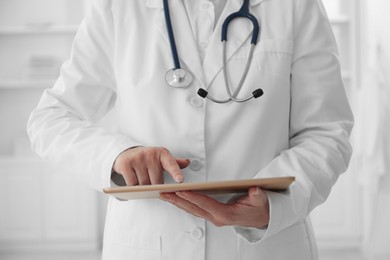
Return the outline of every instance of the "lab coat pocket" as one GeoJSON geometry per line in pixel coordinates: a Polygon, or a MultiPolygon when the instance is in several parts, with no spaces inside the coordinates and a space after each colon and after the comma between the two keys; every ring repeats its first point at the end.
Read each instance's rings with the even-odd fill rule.
{"type": "Polygon", "coordinates": [[[257,255],[261,255],[263,260],[264,259],[283,260],[288,259],[311,260],[316,259],[312,251],[312,242],[307,232],[307,228],[305,225],[304,221],[300,221],[300,222],[263,241],[256,243],[252,243],[241,237],[239,239],[239,260],[245,260],[254,259],[257,255]]]}
{"type": "MultiPolygon", "coordinates": [[[[293,46],[293,42],[289,40],[283,40],[270,39],[259,42],[255,49],[248,73],[243,86],[243,93],[249,93],[258,87],[263,88],[264,92],[268,93],[283,88],[285,93],[289,89],[290,83],[293,46]]],[[[240,81],[248,59],[250,45],[246,45],[239,48],[232,56],[228,62],[227,69],[231,86],[237,86],[240,81]]]]}
{"type": "MultiPolygon", "coordinates": [[[[253,72],[263,72],[269,74],[275,75],[282,76],[290,75],[291,71],[291,65],[293,49],[293,42],[289,40],[284,40],[268,39],[262,41],[257,45],[253,55],[252,62],[250,69],[253,72]]],[[[246,46],[244,49],[243,47],[231,58],[236,59],[242,59],[247,60],[250,52],[249,51],[250,46],[246,46]]]]}
{"type": "MultiPolygon", "coordinates": [[[[286,39],[265,39],[265,40],[258,41],[260,42],[256,45],[253,55],[256,56],[263,54],[272,54],[287,55],[291,56],[293,51],[293,41],[286,39]]],[[[237,51],[233,54],[231,58],[232,60],[237,59],[248,59],[250,52],[251,45],[249,44],[244,44],[244,45],[237,49],[237,51]]]]}
{"type": "Polygon", "coordinates": [[[102,260],[116,259],[114,260],[129,259],[156,260],[161,260],[162,255],[161,252],[161,237],[157,235],[153,235],[136,232],[134,232],[118,229],[114,229],[110,230],[106,230],[104,245],[102,256],[102,260]]]}

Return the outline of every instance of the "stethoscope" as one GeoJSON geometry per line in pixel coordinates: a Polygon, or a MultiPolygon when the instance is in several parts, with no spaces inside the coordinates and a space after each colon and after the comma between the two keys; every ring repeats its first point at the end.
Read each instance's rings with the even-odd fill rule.
{"type": "MultiPolygon", "coordinates": [[[[253,91],[251,96],[241,99],[237,97],[240,92],[244,82],[247,76],[252,59],[254,50],[257,43],[260,30],[260,27],[256,17],[249,13],[249,0],[244,0],[243,4],[238,12],[232,13],[227,17],[222,26],[222,38],[221,40],[223,44],[223,73],[226,91],[229,98],[222,100],[211,97],[205,89],[201,88],[197,92],[200,97],[205,98],[217,103],[227,103],[231,101],[238,102],[245,102],[253,98],[257,98],[263,95],[263,90],[259,88],[253,91]],[[245,69],[236,90],[232,93],[230,89],[227,75],[226,56],[226,47],[228,27],[230,22],[236,18],[241,18],[248,18],[253,24],[253,30],[251,42],[251,47],[249,53],[249,57],[246,64],[245,69]]],[[[192,74],[187,70],[181,68],[173,32],[169,9],[168,0],[163,0],[165,19],[174,64],[174,68],[169,70],[165,75],[166,81],[170,86],[177,88],[185,88],[192,84],[193,78],[192,74]]]]}

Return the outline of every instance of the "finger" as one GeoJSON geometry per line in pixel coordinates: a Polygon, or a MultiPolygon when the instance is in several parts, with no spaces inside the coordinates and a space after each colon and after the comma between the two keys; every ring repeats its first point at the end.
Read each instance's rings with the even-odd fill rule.
{"type": "Polygon", "coordinates": [[[192,203],[205,212],[204,215],[207,220],[211,221],[214,225],[219,226],[223,226],[228,225],[234,220],[230,219],[233,217],[230,206],[219,202],[207,196],[200,194],[192,192],[177,192],[176,194],[180,197],[192,203]]]}
{"type": "Polygon", "coordinates": [[[251,187],[248,192],[248,195],[250,204],[257,205],[259,205],[259,203],[265,203],[268,199],[265,192],[259,187],[251,187]]]}
{"type": "Polygon", "coordinates": [[[149,178],[149,174],[147,168],[141,167],[137,168],[136,167],[135,171],[138,181],[139,185],[150,185],[151,183],[149,178]]]}
{"type": "Polygon", "coordinates": [[[176,159],[177,164],[178,164],[180,169],[183,169],[189,166],[190,164],[190,160],[188,159],[176,159]]]}
{"type": "Polygon", "coordinates": [[[125,180],[127,186],[135,186],[139,184],[138,181],[138,179],[134,170],[132,169],[127,169],[127,172],[123,174],[122,175],[125,180]]]}
{"type": "Polygon", "coordinates": [[[163,200],[168,202],[185,211],[188,213],[207,220],[212,221],[212,216],[206,211],[200,208],[196,205],[186,200],[175,194],[163,194],[159,197],[163,200]]]}
{"type": "Polygon", "coordinates": [[[151,185],[152,184],[163,184],[164,182],[164,178],[163,171],[160,164],[153,164],[148,167],[148,173],[151,185]]]}
{"type": "Polygon", "coordinates": [[[247,195],[240,198],[233,204],[233,208],[236,212],[240,212],[238,217],[237,217],[235,225],[252,227],[263,228],[268,225],[270,217],[269,212],[269,205],[268,198],[265,192],[261,188],[257,187],[251,187],[249,190],[247,195]],[[242,213],[247,212],[244,214],[242,213]]]}
{"type": "Polygon", "coordinates": [[[233,214],[232,207],[229,205],[224,204],[217,201],[216,200],[204,195],[192,192],[177,192],[176,194],[180,197],[187,201],[189,201],[193,204],[199,208],[204,212],[202,216],[206,219],[210,221],[215,225],[219,227],[227,225],[231,225],[235,220],[236,214],[233,214]]]}
{"type": "Polygon", "coordinates": [[[176,194],[180,197],[191,202],[204,210],[214,215],[216,214],[216,212],[225,210],[227,207],[227,205],[221,203],[205,195],[199,194],[200,193],[188,192],[177,192],[176,194]]]}
{"type": "Polygon", "coordinates": [[[170,174],[175,181],[179,183],[183,182],[184,178],[181,171],[179,166],[176,160],[167,149],[163,149],[160,154],[160,161],[163,168],[165,170],[170,174]]]}
{"type": "MultiPolygon", "coordinates": [[[[168,202],[182,210],[183,210],[191,214],[193,213],[188,212],[181,204],[177,202],[181,198],[175,198],[175,196],[178,197],[176,194],[161,194],[160,197],[161,200],[168,202]]],[[[197,214],[192,214],[195,215],[197,217],[201,217],[201,215],[197,214]]]]}
{"type": "MultiPolygon", "coordinates": [[[[240,198],[232,205],[234,211],[239,212],[243,212],[247,210],[254,211],[255,214],[261,214],[256,218],[256,222],[252,219],[247,219],[251,225],[255,225],[259,227],[265,226],[269,221],[269,203],[268,198],[265,192],[261,188],[257,187],[253,187],[249,189],[249,190],[247,195],[240,198]]],[[[242,216],[241,219],[242,221],[242,216]]]]}
{"type": "Polygon", "coordinates": [[[254,199],[258,198],[261,194],[261,191],[259,187],[251,187],[248,192],[249,196],[254,199]]]}

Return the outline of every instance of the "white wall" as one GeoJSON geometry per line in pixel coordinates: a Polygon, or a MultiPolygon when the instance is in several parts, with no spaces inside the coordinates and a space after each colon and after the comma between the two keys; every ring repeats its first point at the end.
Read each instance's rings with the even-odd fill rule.
{"type": "Polygon", "coordinates": [[[390,226],[387,221],[390,217],[390,139],[388,133],[390,125],[390,107],[389,103],[390,91],[390,16],[388,11],[390,7],[390,0],[363,0],[362,17],[362,84],[358,94],[359,112],[356,116],[358,138],[360,142],[356,150],[358,154],[360,165],[360,170],[359,174],[364,196],[364,240],[363,246],[368,260],[390,259],[390,226]]]}

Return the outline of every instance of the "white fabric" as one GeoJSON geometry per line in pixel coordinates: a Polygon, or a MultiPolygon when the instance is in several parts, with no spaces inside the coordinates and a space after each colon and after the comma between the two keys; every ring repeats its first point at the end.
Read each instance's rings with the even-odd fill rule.
{"type": "Polygon", "coordinates": [[[203,62],[208,45],[213,33],[215,27],[218,21],[224,7],[226,3],[226,0],[201,0],[197,1],[189,0],[184,0],[184,2],[189,22],[190,22],[193,34],[196,41],[197,41],[198,49],[201,61],[203,62]]]}
{"type": "MultiPolygon", "coordinates": [[[[182,0],[170,0],[171,15],[182,66],[190,70],[194,76],[194,83],[188,89],[173,89],[164,82],[164,75],[172,66],[172,59],[160,0],[96,0],[76,36],[70,60],[64,64],[60,77],[52,89],[46,90],[37,108],[30,117],[28,131],[34,148],[39,154],[72,164],[89,184],[100,190],[110,184],[111,167],[117,155],[126,148],[138,145],[167,147],[176,157],[198,159],[202,166],[199,170],[184,169],[185,182],[191,182],[293,175],[297,180],[287,192],[268,192],[271,219],[267,231],[235,227],[215,228],[205,221],[185,213],[170,204],[157,200],[120,201],[110,198],[106,220],[103,259],[222,259],[226,260],[241,259],[292,259],[309,260],[318,258],[312,230],[307,217],[311,210],[326,200],[331,189],[340,174],[346,170],[351,152],[348,137],[353,121],[342,83],[335,41],[320,0],[251,0],[251,12],[261,20],[262,31],[247,78],[242,89],[243,96],[260,87],[266,92],[262,98],[242,104],[233,103],[222,105],[204,101],[195,92],[201,87],[206,88],[214,97],[224,97],[220,40],[221,22],[228,14],[239,10],[242,0],[229,0],[211,37],[202,63],[182,0]],[[117,133],[107,132],[94,123],[114,106],[115,110],[117,133]]],[[[233,86],[239,82],[247,57],[252,24],[239,20],[231,23],[228,53],[228,69],[233,86]]]]}

